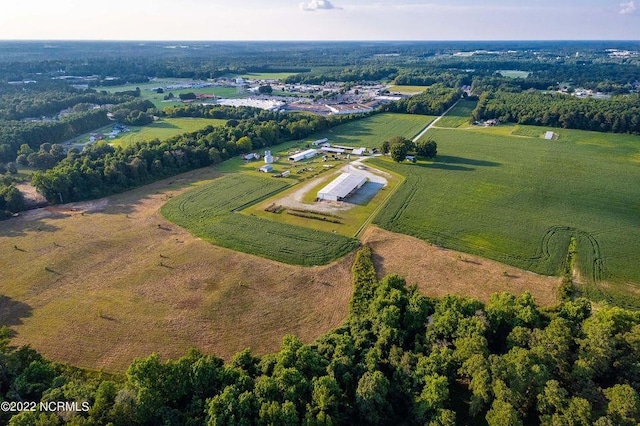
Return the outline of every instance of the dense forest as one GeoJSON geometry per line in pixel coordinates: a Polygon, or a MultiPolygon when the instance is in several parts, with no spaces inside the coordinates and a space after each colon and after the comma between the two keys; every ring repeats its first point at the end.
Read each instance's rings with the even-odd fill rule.
{"type": "Polygon", "coordinates": [[[457,88],[448,88],[440,84],[434,84],[421,93],[414,96],[381,106],[381,111],[412,114],[435,115],[439,115],[443,113],[461,97],[461,91],[457,88]]]}
{"type": "Polygon", "coordinates": [[[640,95],[635,95],[614,97],[610,99],[579,98],[563,94],[552,93],[526,92],[517,93],[501,91],[483,93],[480,97],[476,108],[472,113],[472,120],[489,119],[497,118],[501,121],[525,124],[608,132],[640,134],[640,95]]]}
{"type": "Polygon", "coordinates": [[[569,300],[551,309],[539,309],[528,292],[516,297],[507,293],[495,294],[487,303],[451,295],[440,299],[426,298],[396,274],[377,280],[369,248],[360,250],[353,266],[353,294],[348,318],[342,326],[306,345],[294,336],[286,336],[278,353],[258,356],[245,349],[228,362],[193,350],[180,359],[164,361],[154,354],[134,361],[123,376],[91,373],[52,363],[28,347],[14,348],[7,343],[11,332],[4,327],[0,344],[0,393],[2,401],[68,401],[89,409],[56,414],[44,412],[0,413],[0,421],[13,425],[155,425],[432,425],[487,424],[491,426],[536,424],[567,425],[631,426],[640,423],[640,314],[604,305],[595,311],[586,299],[569,300]]]}

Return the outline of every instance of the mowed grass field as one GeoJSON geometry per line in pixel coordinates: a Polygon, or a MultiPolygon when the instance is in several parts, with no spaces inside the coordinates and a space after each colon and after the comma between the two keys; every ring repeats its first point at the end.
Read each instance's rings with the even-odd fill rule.
{"type": "Polygon", "coordinates": [[[183,192],[208,185],[221,176],[214,168],[204,168],[104,199],[24,212],[19,217],[0,222],[0,323],[8,325],[17,333],[11,345],[29,344],[49,359],[92,369],[121,372],[135,359],[157,351],[164,359],[182,357],[191,346],[228,359],[235,353],[248,347],[261,354],[277,351],[284,335],[291,333],[310,343],[321,334],[340,325],[346,316],[351,292],[351,255],[329,265],[306,268],[289,265],[213,245],[194,236],[184,229],[164,219],[159,212],[160,207],[183,192]]]}
{"type": "Polygon", "coordinates": [[[286,182],[268,177],[259,177],[241,174],[234,174],[226,176],[198,189],[188,192],[169,201],[161,210],[163,215],[169,220],[189,230],[195,235],[217,245],[291,264],[308,266],[326,264],[343,256],[355,249],[358,245],[358,241],[344,236],[277,222],[239,213],[240,210],[281,191],[289,186],[286,182]]]}
{"type": "Polygon", "coordinates": [[[458,130],[432,129],[424,136],[433,138],[438,144],[437,160],[410,165],[375,159],[372,164],[379,163],[405,176],[406,180],[374,222],[391,231],[405,233],[442,246],[479,255],[543,274],[554,275],[561,273],[571,237],[577,239],[580,289],[589,297],[608,300],[622,306],[640,308],[640,227],[638,223],[640,210],[640,137],[558,129],[559,140],[550,141],[522,134],[541,135],[540,128],[501,125],[497,128],[458,130]]]}
{"type": "Polygon", "coordinates": [[[450,111],[435,124],[435,127],[454,128],[460,128],[469,127],[469,118],[472,112],[475,108],[478,102],[464,99],[463,99],[458,102],[454,108],[450,111]]]}
{"type": "Polygon", "coordinates": [[[428,126],[436,117],[431,116],[389,113],[383,113],[341,125],[329,130],[315,134],[309,141],[325,138],[333,145],[341,145],[357,147],[375,147],[379,148],[384,141],[389,139],[394,136],[403,136],[408,138],[412,138],[419,134],[421,130],[428,126]]]}
{"type": "Polygon", "coordinates": [[[194,132],[209,126],[220,126],[225,125],[226,120],[218,119],[194,118],[163,118],[147,126],[131,126],[129,132],[121,133],[118,138],[108,141],[115,146],[125,146],[132,143],[137,142],[149,141],[157,139],[162,141],[171,137],[189,132],[194,132]]]}
{"type": "Polygon", "coordinates": [[[429,86],[402,85],[394,85],[389,85],[388,90],[391,92],[399,93],[407,95],[413,95],[421,93],[425,91],[429,86]]]}

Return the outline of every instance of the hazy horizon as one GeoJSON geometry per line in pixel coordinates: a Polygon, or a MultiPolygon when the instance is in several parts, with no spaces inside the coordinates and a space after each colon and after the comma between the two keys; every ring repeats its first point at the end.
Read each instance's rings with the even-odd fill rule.
{"type": "Polygon", "coordinates": [[[80,5],[75,0],[24,0],[5,4],[0,19],[0,40],[9,41],[259,41],[536,41],[620,40],[633,41],[640,39],[640,3],[637,7],[634,0],[568,0],[561,2],[550,0],[535,0],[525,3],[514,0],[435,0],[431,1],[405,0],[398,2],[387,0],[369,2],[362,0],[275,0],[268,2],[253,0],[222,1],[218,0],[185,0],[177,4],[171,0],[137,1],[113,0],[107,3],[88,0],[80,5]]]}

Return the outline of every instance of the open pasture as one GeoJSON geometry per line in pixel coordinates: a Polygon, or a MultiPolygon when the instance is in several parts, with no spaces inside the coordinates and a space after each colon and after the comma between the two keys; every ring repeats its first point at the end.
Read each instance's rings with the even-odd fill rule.
{"type": "Polygon", "coordinates": [[[357,240],[339,235],[272,221],[253,216],[241,214],[238,211],[273,195],[289,186],[287,182],[281,180],[238,174],[226,176],[200,188],[188,192],[169,201],[161,210],[162,214],[171,221],[189,230],[195,235],[217,245],[287,263],[307,266],[326,264],[345,255],[357,247],[357,240]]]}
{"type": "Polygon", "coordinates": [[[216,119],[194,118],[164,118],[147,126],[131,126],[129,132],[122,133],[115,139],[109,142],[115,146],[125,146],[129,144],[137,142],[150,141],[155,139],[164,140],[177,135],[200,130],[208,126],[220,126],[225,124],[227,120],[216,119]]]}
{"type": "Polygon", "coordinates": [[[405,176],[406,180],[374,222],[389,230],[409,234],[442,246],[479,255],[546,275],[556,275],[562,272],[571,236],[577,239],[578,247],[577,259],[580,290],[590,297],[608,300],[623,306],[640,307],[640,230],[637,220],[640,209],[640,169],[637,161],[640,151],[640,137],[557,129],[560,136],[557,142],[507,134],[523,126],[500,126],[496,128],[460,130],[432,129],[426,134],[439,144],[437,161],[422,161],[415,165],[397,164],[384,160],[374,159],[372,164],[380,163],[405,176]]]}
{"type": "Polygon", "coordinates": [[[290,72],[277,72],[273,73],[266,72],[262,73],[246,73],[241,75],[242,78],[250,80],[279,80],[284,81],[287,77],[297,74],[290,72]]]}
{"type": "Polygon", "coordinates": [[[469,127],[469,120],[471,116],[471,113],[475,108],[478,102],[464,99],[459,101],[450,111],[435,124],[436,127],[451,128],[458,128],[469,127]]]}
{"type": "Polygon", "coordinates": [[[314,134],[310,141],[325,138],[333,145],[341,145],[357,147],[380,147],[383,141],[387,140],[394,136],[403,136],[409,138],[413,138],[436,118],[434,116],[388,113],[383,113],[341,125],[329,130],[314,134]]]}
{"type": "Polygon", "coordinates": [[[277,352],[284,334],[293,333],[307,343],[342,323],[347,314],[351,288],[351,255],[329,265],[310,268],[289,265],[213,245],[164,219],[159,213],[160,206],[181,193],[210,183],[221,176],[214,168],[207,167],[103,199],[32,210],[0,224],[0,321],[16,331],[11,345],[30,345],[49,359],[91,369],[122,373],[135,358],[158,352],[164,359],[182,357],[192,347],[227,358],[249,346],[257,354],[277,352]]]}
{"type": "Polygon", "coordinates": [[[421,93],[425,91],[429,86],[404,85],[397,85],[393,84],[388,87],[388,90],[393,93],[398,93],[406,95],[413,95],[421,93]]]}

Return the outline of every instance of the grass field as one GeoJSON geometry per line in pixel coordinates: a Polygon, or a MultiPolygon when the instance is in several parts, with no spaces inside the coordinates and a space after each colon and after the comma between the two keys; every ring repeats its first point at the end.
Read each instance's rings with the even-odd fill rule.
{"type": "Polygon", "coordinates": [[[477,106],[477,101],[463,100],[459,100],[456,106],[437,122],[436,127],[453,128],[458,128],[469,127],[469,119],[473,110],[477,106]]]}
{"type": "Polygon", "coordinates": [[[556,129],[560,136],[557,141],[526,137],[523,133],[538,134],[540,129],[521,126],[501,126],[497,128],[458,130],[431,129],[426,136],[437,141],[439,154],[436,161],[407,165],[376,159],[372,164],[381,163],[406,177],[406,181],[374,222],[391,231],[409,234],[445,247],[476,254],[547,275],[560,274],[571,236],[578,240],[578,261],[584,294],[597,299],[604,298],[622,306],[640,307],[640,230],[637,220],[640,209],[640,169],[637,164],[640,153],[640,137],[556,129]],[[515,131],[521,135],[511,135],[515,131]]]}
{"type": "Polygon", "coordinates": [[[388,113],[382,113],[367,118],[344,124],[329,130],[315,134],[307,140],[311,141],[323,138],[327,138],[332,145],[341,145],[357,147],[375,147],[379,148],[384,141],[394,136],[404,136],[408,138],[413,138],[430,123],[436,118],[431,116],[388,113]]]}
{"type": "Polygon", "coordinates": [[[295,75],[296,73],[285,72],[281,73],[250,73],[242,74],[241,77],[245,79],[256,80],[283,80],[292,75],[295,75]]]}
{"type": "Polygon", "coordinates": [[[104,199],[24,212],[19,217],[0,222],[0,321],[17,331],[11,345],[31,345],[49,359],[87,368],[121,372],[135,359],[157,351],[164,359],[182,357],[191,346],[228,359],[235,353],[248,347],[260,354],[277,352],[284,334],[292,333],[309,343],[322,334],[340,325],[346,317],[351,290],[350,272],[352,255],[326,266],[306,268],[289,265],[215,246],[164,219],[158,212],[162,205],[183,192],[209,184],[221,175],[213,168],[204,168],[104,199]]]}
{"type": "Polygon", "coordinates": [[[404,94],[408,95],[412,95],[421,93],[425,91],[429,86],[422,86],[402,85],[390,85],[387,89],[391,92],[404,94]]]}
{"type": "Polygon", "coordinates": [[[511,78],[526,78],[529,76],[530,72],[517,70],[499,70],[501,71],[496,71],[504,77],[511,78]]]}
{"type": "Polygon", "coordinates": [[[162,214],[169,220],[189,230],[199,237],[218,245],[288,263],[307,266],[326,264],[345,255],[357,247],[357,240],[339,235],[276,222],[258,217],[241,214],[237,211],[283,190],[289,185],[281,180],[238,174],[226,176],[206,186],[189,192],[171,200],[162,208],[162,214]]]}
{"type": "Polygon", "coordinates": [[[129,127],[130,132],[121,133],[119,137],[109,142],[115,146],[125,146],[134,142],[150,141],[155,139],[164,140],[173,136],[189,132],[193,132],[208,126],[218,126],[226,124],[226,120],[216,119],[194,118],[165,118],[143,127],[133,126],[129,127]]]}

